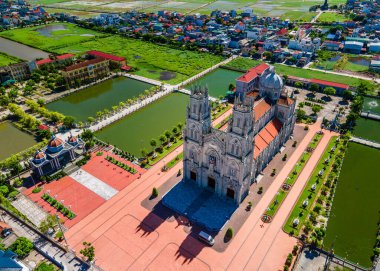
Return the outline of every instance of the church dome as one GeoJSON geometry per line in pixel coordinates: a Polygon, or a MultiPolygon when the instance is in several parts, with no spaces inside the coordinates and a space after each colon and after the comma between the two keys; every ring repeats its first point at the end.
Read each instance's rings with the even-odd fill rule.
{"type": "Polygon", "coordinates": [[[273,67],[271,67],[269,71],[260,81],[261,88],[262,87],[266,89],[282,89],[283,85],[283,81],[281,77],[275,72],[275,68],[273,67]]]}
{"type": "Polygon", "coordinates": [[[45,153],[41,151],[37,151],[34,156],[33,161],[37,164],[42,163],[46,158],[46,157],[45,153]]]}
{"type": "Polygon", "coordinates": [[[63,141],[61,139],[54,136],[53,136],[51,140],[48,142],[48,146],[47,146],[49,151],[53,153],[55,153],[61,150],[62,150],[63,146],[63,141]]]}
{"type": "Polygon", "coordinates": [[[76,136],[70,135],[70,136],[67,141],[69,144],[74,146],[78,144],[78,140],[76,136]]]}

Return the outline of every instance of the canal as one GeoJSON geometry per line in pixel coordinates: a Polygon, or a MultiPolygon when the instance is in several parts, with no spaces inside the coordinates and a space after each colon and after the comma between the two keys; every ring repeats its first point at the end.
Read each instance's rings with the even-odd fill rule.
{"type": "Polygon", "coordinates": [[[350,142],[344,160],[341,172],[338,181],[335,195],[324,241],[324,248],[329,249],[334,246],[335,254],[366,267],[371,267],[371,257],[373,253],[372,249],[376,242],[377,224],[380,218],[379,214],[380,210],[380,184],[376,168],[380,159],[380,150],[379,150],[356,143],[350,142]]]}
{"type": "Polygon", "coordinates": [[[6,159],[12,155],[22,151],[32,146],[37,143],[37,142],[33,136],[27,133],[23,132],[17,128],[9,122],[2,122],[0,125],[0,160],[6,159]]]}
{"type": "Polygon", "coordinates": [[[59,112],[67,116],[73,116],[78,121],[86,121],[88,117],[96,117],[96,113],[105,109],[111,110],[111,107],[119,104],[119,102],[125,102],[127,100],[137,96],[153,86],[150,84],[136,80],[124,77],[119,77],[117,78],[111,79],[85,89],[76,92],[46,105],[46,107],[50,110],[59,112]]]}
{"type": "Polygon", "coordinates": [[[47,58],[49,55],[49,53],[43,51],[38,49],[33,48],[23,44],[0,37],[0,52],[3,52],[9,55],[17,57],[24,60],[31,61],[32,61],[38,58],[47,58]]]}
{"type": "Polygon", "coordinates": [[[137,111],[110,125],[97,132],[96,135],[99,139],[116,146],[121,149],[129,152],[139,157],[141,156],[141,149],[152,150],[150,143],[151,139],[155,139],[159,145],[159,137],[167,130],[171,131],[173,127],[180,122],[185,123],[186,106],[189,100],[189,96],[181,93],[172,93],[137,111]]]}
{"type": "Polygon", "coordinates": [[[242,73],[235,71],[230,70],[221,68],[219,68],[210,73],[209,73],[186,86],[186,88],[190,90],[191,88],[197,85],[208,86],[209,94],[211,96],[217,98],[220,96],[225,96],[227,91],[229,90],[229,86],[231,83],[234,85],[237,78],[242,75],[242,73]]]}

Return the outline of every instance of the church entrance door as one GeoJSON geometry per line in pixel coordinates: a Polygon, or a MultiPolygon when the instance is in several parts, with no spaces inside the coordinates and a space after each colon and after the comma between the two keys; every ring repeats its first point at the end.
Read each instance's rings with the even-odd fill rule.
{"type": "Polygon", "coordinates": [[[190,174],[190,179],[194,181],[196,181],[197,175],[194,171],[191,171],[190,174]]]}
{"type": "Polygon", "coordinates": [[[233,199],[234,199],[234,197],[235,191],[233,189],[229,188],[227,188],[227,197],[233,199]]]}
{"type": "Polygon", "coordinates": [[[208,177],[208,187],[209,187],[215,190],[215,188],[216,182],[214,178],[210,177],[208,177]]]}

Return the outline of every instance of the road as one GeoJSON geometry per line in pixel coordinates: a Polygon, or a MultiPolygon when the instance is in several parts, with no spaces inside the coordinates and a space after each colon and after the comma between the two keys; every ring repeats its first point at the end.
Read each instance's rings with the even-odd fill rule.
{"type": "Polygon", "coordinates": [[[88,266],[81,261],[71,252],[67,252],[59,246],[53,242],[44,237],[40,234],[30,228],[24,223],[14,218],[5,212],[1,216],[2,220],[12,227],[14,233],[18,236],[22,236],[26,237],[31,240],[34,244],[37,250],[45,257],[50,258],[54,260],[63,265],[65,271],[71,271],[88,270],[88,266]]]}

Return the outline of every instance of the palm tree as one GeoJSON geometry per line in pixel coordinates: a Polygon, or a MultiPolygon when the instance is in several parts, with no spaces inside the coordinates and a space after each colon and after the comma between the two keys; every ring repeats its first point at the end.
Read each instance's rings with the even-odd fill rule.
{"type": "Polygon", "coordinates": [[[171,136],[172,135],[170,131],[166,130],[165,133],[165,135],[167,139],[168,142],[171,136]]]}
{"type": "Polygon", "coordinates": [[[125,107],[125,103],[124,102],[120,102],[119,105],[120,108],[124,108],[125,107]]]}
{"type": "Polygon", "coordinates": [[[115,112],[117,111],[118,107],[116,106],[112,106],[112,111],[115,112]]]}
{"type": "Polygon", "coordinates": [[[183,125],[180,121],[177,125],[177,127],[180,129],[178,130],[182,130],[183,126],[183,125]]]}
{"type": "Polygon", "coordinates": [[[103,113],[102,111],[98,111],[96,114],[96,116],[100,119],[102,117],[103,113]]]}
{"type": "Polygon", "coordinates": [[[110,112],[109,109],[104,109],[104,115],[108,116],[110,112]]]}
{"type": "Polygon", "coordinates": [[[176,135],[178,133],[178,129],[175,125],[172,129],[173,134],[176,135]]]}

